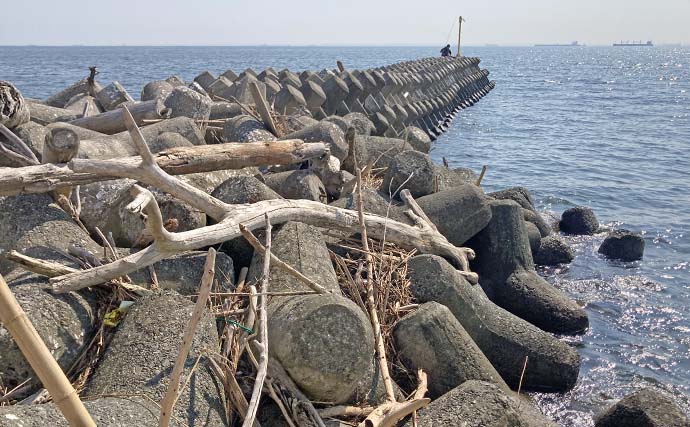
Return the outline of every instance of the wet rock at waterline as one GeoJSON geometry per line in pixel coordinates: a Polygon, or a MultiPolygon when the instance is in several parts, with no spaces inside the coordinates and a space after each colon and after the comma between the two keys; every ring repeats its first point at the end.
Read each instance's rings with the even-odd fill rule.
{"type": "Polygon", "coordinates": [[[570,263],[574,258],[573,250],[568,245],[562,238],[556,235],[551,235],[544,238],[540,239],[538,248],[533,253],[534,262],[539,265],[553,266],[570,263]]]}
{"type": "Polygon", "coordinates": [[[563,212],[559,225],[560,231],[566,234],[579,235],[592,235],[596,233],[599,228],[599,223],[592,209],[587,207],[579,206],[577,207],[571,208],[563,212]]]}
{"type": "Polygon", "coordinates": [[[662,392],[650,388],[646,388],[628,395],[596,417],[595,422],[596,427],[690,427],[690,420],[674,400],[662,392]]]}
{"type": "Polygon", "coordinates": [[[610,259],[615,259],[623,261],[634,261],[641,260],[643,256],[645,246],[645,242],[643,238],[640,234],[632,232],[628,230],[621,229],[609,233],[600,246],[598,250],[599,253],[610,259]]]}

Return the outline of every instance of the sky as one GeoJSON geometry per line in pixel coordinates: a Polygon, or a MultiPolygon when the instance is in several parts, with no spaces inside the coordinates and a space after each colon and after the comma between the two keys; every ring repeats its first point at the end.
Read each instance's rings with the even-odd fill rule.
{"type": "Polygon", "coordinates": [[[525,1],[503,0],[484,1],[432,0],[253,0],[137,0],[102,1],[66,0],[0,0],[0,9],[5,17],[0,26],[0,45],[264,45],[440,45],[457,42],[457,15],[463,15],[463,45],[499,44],[504,45],[530,45],[536,43],[568,43],[575,40],[590,45],[608,45],[617,40],[652,40],[656,43],[690,43],[690,0],[535,0],[525,1]]]}

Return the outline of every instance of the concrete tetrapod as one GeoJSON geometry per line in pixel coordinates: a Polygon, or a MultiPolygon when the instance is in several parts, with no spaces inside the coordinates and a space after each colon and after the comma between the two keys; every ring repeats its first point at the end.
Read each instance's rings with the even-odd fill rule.
{"type": "MultiPolygon", "coordinates": [[[[183,335],[195,304],[173,291],[165,291],[159,295],[139,299],[122,322],[111,343],[104,353],[97,368],[84,390],[85,395],[115,394],[120,395],[147,395],[157,402],[162,399],[168,387],[171,371],[183,339],[183,335]]],[[[188,426],[223,426],[227,424],[222,396],[224,392],[223,387],[209,371],[207,358],[201,357],[198,368],[192,373],[197,357],[207,352],[213,352],[219,342],[214,318],[208,313],[199,322],[185,366],[182,378],[192,375],[188,386],[181,391],[173,412],[175,417],[183,419],[188,426]]]]}
{"type": "MultiPolygon", "coordinates": [[[[545,427],[556,427],[555,423],[540,413],[538,409],[514,396],[507,394],[494,384],[475,380],[466,382],[437,399],[428,406],[418,412],[417,427],[545,427]]],[[[405,427],[410,427],[414,424],[410,421],[405,427]]]]}
{"type": "Polygon", "coordinates": [[[578,378],[580,359],[576,350],[560,340],[492,303],[486,296],[480,286],[472,285],[464,279],[450,263],[441,257],[433,255],[419,255],[409,261],[409,276],[413,295],[420,302],[435,301],[443,304],[450,309],[467,332],[511,388],[517,388],[526,357],[529,357],[522,384],[523,389],[538,391],[566,391],[572,389],[578,378]]]}
{"type": "MultiPolygon", "coordinates": [[[[315,228],[298,222],[287,222],[274,233],[271,252],[280,259],[330,291],[326,294],[279,297],[274,297],[268,305],[269,353],[279,361],[295,382],[312,400],[342,403],[350,401],[357,392],[360,384],[367,381],[372,373],[370,368],[374,355],[374,340],[369,321],[366,315],[355,303],[341,295],[329,254],[320,232],[315,228]]],[[[272,263],[270,275],[270,291],[305,291],[309,288],[272,263]]],[[[260,277],[263,257],[255,253],[247,279],[251,281],[260,277]]]]}
{"type": "Polygon", "coordinates": [[[494,200],[490,202],[492,216],[488,226],[467,243],[476,253],[476,258],[472,263],[473,270],[479,274],[481,286],[492,301],[503,308],[548,332],[564,334],[582,333],[588,326],[588,318],[585,310],[564,293],[549,284],[537,274],[535,270],[521,208],[517,203],[511,200],[494,200]]]}
{"type": "Polygon", "coordinates": [[[508,387],[486,357],[447,307],[435,302],[429,302],[422,305],[414,312],[406,316],[396,323],[393,332],[398,353],[407,367],[414,371],[421,369],[428,375],[430,397],[437,398],[468,380],[481,380],[496,384],[505,391],[509,391],[508,387]]]}

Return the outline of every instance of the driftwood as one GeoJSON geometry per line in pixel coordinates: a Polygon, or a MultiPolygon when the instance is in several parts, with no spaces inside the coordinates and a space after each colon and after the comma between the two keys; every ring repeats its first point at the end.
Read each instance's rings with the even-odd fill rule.
{"type": "MultiPolygon", "coordinates": [[[[125,275],[178,253],[213,245],[241,236],[240,223],[251,231],[263,226],[265,214],[270,215],[272,224],[280,224],[290,221],[299,221],[307,224],[349,232],[358,232],[360,228],[357,212],[326,205],[319,202],[300,200],[267,200],[248,205],[233,205],[227,204],[169,175],[157,164],[156,159],[150,152],[140,131],[126,109],[123,109],[133,141],[141,153],[140,163],[118,164],[115,160],[107,161],[76,159],[70,163],[73,172],[112,177],[133,178],[166,192],[190,204],[216,220],[217,224],[179,233],[171,233],[164,229],[160,211],[152,194],[139,186],[133,186],[133,194],[140,202],[147,219],[147,226],[155,240],[151,245],[139,252],[95,268],[51,279],[55,292],[66,292],[100,284],[125,275]]],[[[473,255],[472,250],[455,247],[447,239],[411,210],[407,214],[416,221],[414,225],[403,224],[378,215],[364,214],[363,220],[371,237],[388,241],[406,248],[417,248],[420,252],[435,254],[447,257],[461,265],[467,265],[468,254],[473,255]]]]}
{"type": "MultiPolygon", "coordinates": [[[[110,135],[125,131],[127,129],[120,110],[116,109],[114,110],[91,116],[79,118],[70,122],[71,124],[98,132],[110,135]]],[[[138,125],[143,125],[145,120],[151,120],[167,118],[170,114],[170,110],[164,106],[162,100],[158,99],[134,104],[128,107],[133,117],[138,125]]]]}
{"type": "Polygon", "coordinates": [[[0,124],[6,126],[10,129],[29,121],[30,117],[30,113],[28,109],[25,101],[21,94],[11,83],[4,81],[0,81],[0,124]]]}
{"type": "Polygon", "coordinates": [[[10,333],[25,357],[41,381],[52,397],[55,403],[72,427],[95,427],[96,425],[86,410],[77,393],[50,352],[23,310],[14,297],[4,278],[0,274],[0,319],[3,325],[10,333]]]}
{"type": "MultiPolygon", "coordinates": [[[[170,175],[177,175],[228,169],[240,169],[244,167],[300,163],[308,159],[323,156],[326,152],[326,145],[322,143],[305,143],[300,140],[284,140],[286,141],[243,143],[231,143],[173,148],[157,153],[154,158],[158,166],[170,175]]],[[[18,168],[0,168],[0,196],[34,193],[43,193],[55,190],[61,187],[67,187],[114,179],[127,176],[134,177],[142,158],[138,156],[106,160],[95,160],[75,159],[68,164],[48,164],[18,168]],[[98,172],[86,172],[84,166],[88,169],[95,167],[98,172]],[[111,169],[119,174],[109,174],[111,169]],[[129,171],[136,172],[130,176],[129,171]]]]}

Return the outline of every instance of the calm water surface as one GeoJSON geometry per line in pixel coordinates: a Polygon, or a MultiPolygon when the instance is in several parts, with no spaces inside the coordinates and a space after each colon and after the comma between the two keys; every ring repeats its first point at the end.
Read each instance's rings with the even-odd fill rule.
{"type": "MultiPolygon", "coordinates": [[[[644,233],[647,247],[643,262],[621,263],[605,261],[596,252],[605,234],[589,237],[567,238],[576,250],[576,260],[568,267],[543,271],[549,281],[585,305],[592,326],[585,336],[566,339],[578,348],[583,360],[578,387],[564,395],[535,395],[542,409],[564,426],[593,426],[592,414],[635,389],[647,385],[658,385],[674,395],[688,413],[690,406],[690,48],[596,48],[465,48],[465,54],[479,56],[498,86],[478,104],[458,115],[450,130],[436,142],[432,154],[437,161],[446,156],[452,166],[489,167],[483,186],[489,191],[519,185],[528,186],[541,209],[558,214],[566,208],[580,204],[592,206],[604,226],[629,228],[644,233]]],[[[146,82],[177,74],[188,80],[205,69],[218,73],[230,68],[237,70],[287,67],[294,70],[332,68],[339,59],[351,68],[364,68],[436,54],[438,48],[410,47],[383,48],[283,47],[0,47],[0,78],[14,82],[26,96],[43,98],[87,74],[87,66],[99,65],[101,83],[117,79],[135,96],[146,82]]]]}

